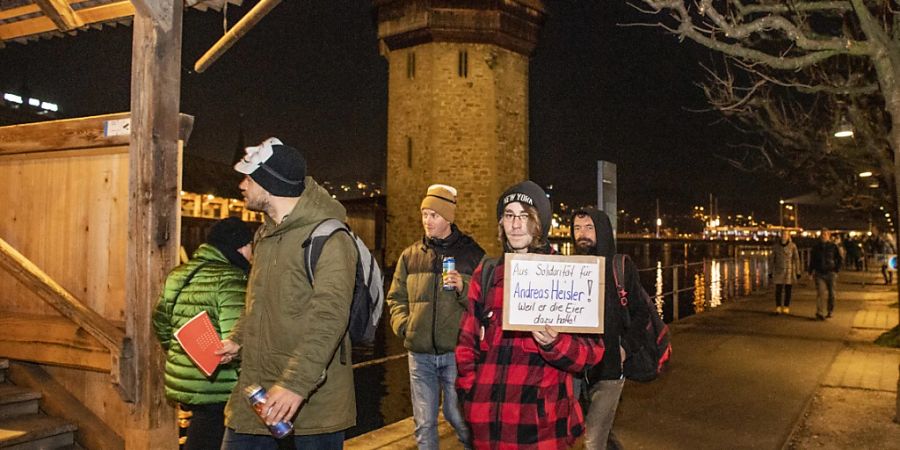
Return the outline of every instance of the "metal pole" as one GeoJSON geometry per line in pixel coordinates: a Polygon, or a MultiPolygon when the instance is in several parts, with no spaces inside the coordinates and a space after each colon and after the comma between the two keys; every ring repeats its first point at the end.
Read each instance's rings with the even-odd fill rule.
{"type": "Polygon", "coordinates": [[[672,284],[673,286],[673,321],[677,321],[679,318],[679,292],[678,265],[674,265],[673,268],[672,278],[673,280],[672,284]]]}
{"type": "Polygon", "coordinates": [[[233,27],[223,36],[195,63],[194,70],[198,73],[202,73],[226,51],[282,1],[280,0],[261,0],[233,27]]]}

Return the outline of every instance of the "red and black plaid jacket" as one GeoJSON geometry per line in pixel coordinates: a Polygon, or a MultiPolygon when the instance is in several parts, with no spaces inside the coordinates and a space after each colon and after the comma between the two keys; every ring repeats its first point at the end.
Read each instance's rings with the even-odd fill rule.
{"type": "Polygon", "coordinates": [[[569,448],[583,431],[583,413],[573,393],[573,374],[582,371],[586,366],[597,364],[602,358],[604,347],[598,336],[577,335],[562,333],[549,350],[541,349],[530,332],[502,331],[504,267],[502,261],[496,266],[484,310],[493,312],[484,331],[484,338],[480,339],[482,324],[475,316],[474,302],[480,301],[482,264],[472,274],[468,295],[468,307],[462,318],[459,340],[455,353],[458,373],[456,385],[460,393],[464,416],[472,432],[473,444],[476,449],[560,449],[569,448]]]}

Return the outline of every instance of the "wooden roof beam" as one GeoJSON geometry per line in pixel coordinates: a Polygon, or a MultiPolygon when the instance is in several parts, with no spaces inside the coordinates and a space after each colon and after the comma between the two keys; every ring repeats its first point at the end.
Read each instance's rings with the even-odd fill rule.
{"type": "Polygon", "coordinates": [[[56,26],[61,31],[67,31],[78,28],[85,25],[68,3],[64,0],[34,0],[41,10],[56,26]]]}
{"type": "MultiPolygon", "coordinates": [[[[82,22],[82,26],[95,23],[106,22],[134,15],[135,10],[130,1],[119,1],[98,6],[80,9],[75,13],[82,22]]],[[[46,15],[34,18],[0,24],[0,40],[4,41],[17,39],[57,30],[56,26],[46,15]]]]}
{"type": "Polygon", "coordinates": [[[163,0],[131,0],[131,2],[138,13],[152,20],[154,24],[164,31],[169,31],[172,26],[172,18],[174,2],[163,0]]]}

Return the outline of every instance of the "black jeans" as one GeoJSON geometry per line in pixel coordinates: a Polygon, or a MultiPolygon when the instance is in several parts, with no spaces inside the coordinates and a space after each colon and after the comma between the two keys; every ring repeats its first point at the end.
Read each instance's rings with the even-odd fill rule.
{"type": "Polygon", "coordinates": [[[224,411],[225,403],[217,403],[213,404],[198,405],[182,404],[179,405],[183,411],[192,411],[192,416],[187,431],[185,444],[181,446],[182,450],[200,450],[217,449],[221,447],[225,429],[224,422],[224,411]]]}
{"type": "Polygon", "coordinates": [[[776,284],[775,289],[775,294],[776,306],[782,306],[789,307],[791,302],[792,284],[776,284]],[[784,293],[784,300],[782,304],[782,290],[784,293]]]}

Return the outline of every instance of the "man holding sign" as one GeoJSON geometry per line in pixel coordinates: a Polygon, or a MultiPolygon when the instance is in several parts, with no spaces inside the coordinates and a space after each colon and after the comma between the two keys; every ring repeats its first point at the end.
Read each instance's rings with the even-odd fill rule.
{"type": "MultiPolygon", "coordinates": [[[[604,347],[597,336],[562,333],[545,323],[531,331],[504,330],[504,297],[510,295],[505,285],[511,269],[506,267],[518,255],[551,254],[547,238],[551,217],[551,206],[546,194],[536,183],[525,181],[509,188],[498,200],[497,211],[499,237],[507,254],[499,260],[485,260],[473,273],[469,289],[469,303],[462,320],[456,355],[458,372],[457,385],[466,420],[470,427],[475,449],[505,446],[519,448],[568,448],[583,431],[583,414],[573,392],[573,375],[601,361],[604,347]]],[[[556,304],[572,303],[572,308],[586,307],[588,296],[582,288],[563,284],[549,287],[536,287],[541,277],[565,277],[576,268],[546,265],[534,274],[535,285],[519,284],[519,298],[553,296],[556,304]]],[[[518,277],[524,280],[529,276],[518,273],[518,277]]]]}

